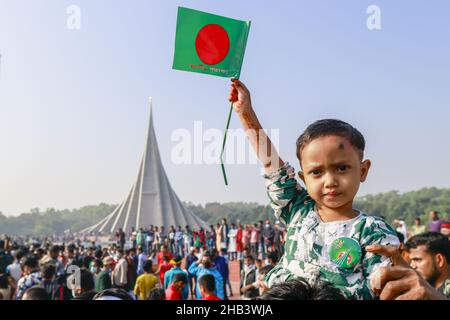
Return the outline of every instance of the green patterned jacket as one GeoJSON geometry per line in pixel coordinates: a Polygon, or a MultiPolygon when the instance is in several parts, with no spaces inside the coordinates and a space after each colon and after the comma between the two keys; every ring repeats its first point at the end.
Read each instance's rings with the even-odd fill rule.
{"type": "Polygon", "coordinates": [[[399,246],[399,241],[394,230],[380,218],[361,213],[356,217],[348,221],[322,222],[315,210],[315,202],[301,186],[296,182],[294,168],[287,163],[276,171],[265,176],[267,189],[275,215],[287,228],[287,233],[285,245],[285,252],[278,265],[266,275],[265,280],[269,287],[275,284],[297,277],[305,278],[311,282],[321,280],[328,281],[338,288],[350,299],[374,299],[374,294],[370,284],[370,277],[379,267],[392,265],[390,259],[385,257],[366,252],[364,248],[371,244],[378,244],[399,246]]]}

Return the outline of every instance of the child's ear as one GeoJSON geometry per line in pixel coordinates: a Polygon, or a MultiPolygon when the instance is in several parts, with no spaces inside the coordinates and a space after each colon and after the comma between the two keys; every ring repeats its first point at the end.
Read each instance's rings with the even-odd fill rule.
{"type": "Polygon", "coordinates": [[[363,182],[366,180],[369,170],[371,166],[371,162],[370,160],[366,160],[362,162],[361,167],[361,174],[360,181],[363,182]]]}
{"type": "Polygon", "coordinates": [[[298,174],[299,177],[305,184],[304,173],[303,171],[299,171],[298,174]]]}

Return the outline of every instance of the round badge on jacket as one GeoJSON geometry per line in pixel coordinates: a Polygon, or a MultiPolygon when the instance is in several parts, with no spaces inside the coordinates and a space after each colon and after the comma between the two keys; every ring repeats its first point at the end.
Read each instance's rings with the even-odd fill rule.
{"type": "Polygon", "coordinates": [[[344,269],[348,269],[352,268],[358,264],[362,256],[362,252],[360,244],[355,240],[351,238],[345,237],[340,237],[332,242],[329,252],[329,254],[331,261],[337,264],[340,268],[344,269]]]}

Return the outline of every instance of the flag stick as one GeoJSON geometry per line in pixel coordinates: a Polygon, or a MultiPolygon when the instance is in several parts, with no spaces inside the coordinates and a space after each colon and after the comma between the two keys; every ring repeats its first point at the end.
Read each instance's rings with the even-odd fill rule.
{"type": "Polygon", "coordinates": [[[227,187],[228,183],[226,173],[224,165],[223,156],[225,148],[227,136],[228,131],[232,114],[233,108],[233,102],[231,102],[230,107],[228,118],[223,140],[222,149],[220,157],[221,163],[221,167],[224,179],[225,184],[227,187]]]}

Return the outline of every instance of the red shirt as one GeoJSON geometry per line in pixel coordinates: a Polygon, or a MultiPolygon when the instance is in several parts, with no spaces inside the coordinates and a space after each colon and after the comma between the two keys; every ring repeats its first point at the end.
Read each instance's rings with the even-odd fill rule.
{"type": "Polygon", "coordinates": [[[173,268],[173,265],[169,263],[163,262],[160,266],[160,273],[159,273],[161,284],[164,285],[164,276],[166,272],[172,268],[173,268]]]}
{"type": "Polygon", "coordinates": [[[204,300],[223,300],[218,297],[214,295],[210,295],[201,299],[204,300]]]}
{"type": "Polygon", "coordinates": [[[168,252],[164,255],[163,252],[159,252],[157,255],[157,259],[158,265],[161,265],[163,262],[163,256],[166,256],[169,258],[169,261],[173,259],[172,253],[168,252]]]}
{"type": "Polygon", "coordinates": [[[165,292],[166,300],[182,300],[182,296],[181,292],[176,289],[172,283],[171,285],[169,285],[165,292]]]}

